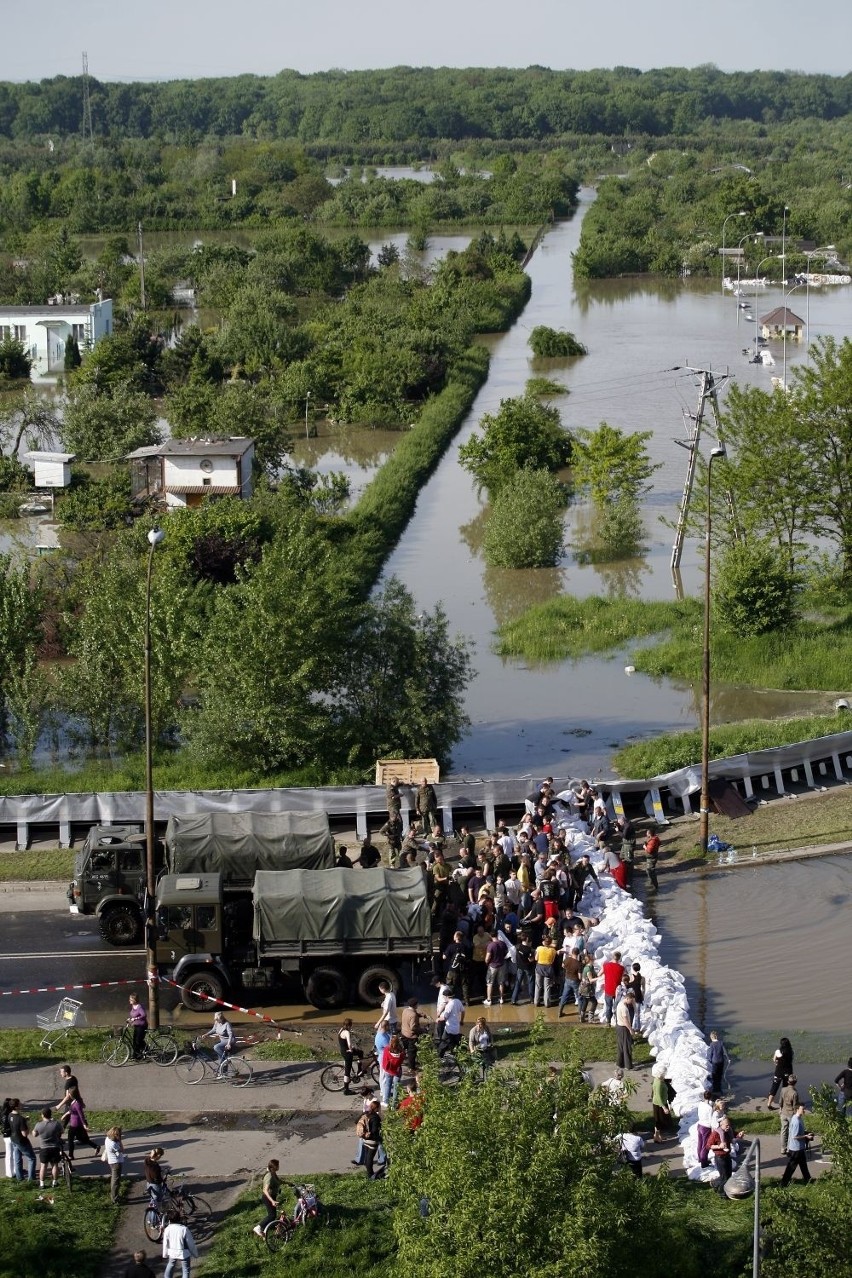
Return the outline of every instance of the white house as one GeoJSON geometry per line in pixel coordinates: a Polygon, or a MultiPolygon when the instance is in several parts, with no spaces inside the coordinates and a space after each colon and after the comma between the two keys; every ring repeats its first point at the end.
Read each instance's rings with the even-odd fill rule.
{"type": "Polygon", "coordinates": [[[205,498],[235,494],[244,500],[252,496],[253,486],[254,440],[242,437],[224,439],[170,439],[159,445],[140,448],[128,455],[131,466],[131,491],[134,497],[163,496],[168,509],[198,506],[205,498]]]}
{"type": "Polygon", "coordinates": [[[25,460],[31,462],[34,474],[34,485],[35,489],[50,488],[64,488],[69,486],[71,477],[70,463],[74,460],[74,454],[40,451],[33,451],[25,454],[25,460]]]}
{"type": "Polygon", "coordinates": [[[86,304],[46,303],[40,306],[7,306],[0,303],[0,340],[11,338],[20,341],[33,362],[33,374],[40,376],[64,370],[65,340],[72,335],[76,338],[82,354],[94,348],[101,338],[111,333],[113,329],[112,299],[86,304]]]}

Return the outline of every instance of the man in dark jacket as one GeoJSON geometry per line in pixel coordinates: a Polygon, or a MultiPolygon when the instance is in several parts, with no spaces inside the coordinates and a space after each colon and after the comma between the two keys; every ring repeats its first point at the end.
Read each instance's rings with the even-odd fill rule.
{"type": "Polygon", "coordinates": [[[571,870],[571,878],[575,891],[575,905],[580,905],[587,881],[590,877],[599,886],[599,881],[588,854],[583,854],[571,870]]]}

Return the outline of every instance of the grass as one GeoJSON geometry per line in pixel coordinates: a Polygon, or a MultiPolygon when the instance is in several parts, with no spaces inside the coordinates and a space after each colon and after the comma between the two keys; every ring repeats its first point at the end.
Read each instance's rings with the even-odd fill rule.
{"type": "MultiPolygon", "coordinates": [[[[852,840],[852,788],[846,786],[823,793],[803,795],[796,799],[776,800],[755,809],[750,817],[734,821],[719,814],[711,814],[710,831],[748,857],[753,847],[759,855],[823,844],[833,844],[852,840]]],[[[662,860],[697,860],[698,818],[681,818],[660,832],[662,860]]]]}
{"type": "MultiPolygon", "coordinates": [[[[669,602],[593,597],[582,599],[568,595],[536,605],[499,628],[497,650],[501,656],[520,657],[536,664],[620,649],[637,640],[660,635],[658,642],[628,650],[635,668],[647,674],[694,681],[700,677],[702,606],[697,599],[669,602]]],[[[712,678],[740,686],[795,690],[836,691],[847,687],[850,652],[852,648],[852,604],[827,616],[811,616],[788,631],[756,636],[744,636],[712,627],[712,678]]]]}
{"type": "MultiPolygon", "coordinates": [[[[253,1278],[257,1275],[280,1274],[285,1268],[289,1278],[350,1278],[354,1273],[361,1278],[384,1278],[392,1267],[396,1248],[393,1234],[391,1197],[387,1182],[368,1181],[363,1173],[344,1176],[321,1175],[312,1178],[327,1213],[322,1225],[299,1228],[286,1249],[286,1257],[274,1257],[251,1231],[261,1214],[258,1207],[259,1188],[255,1186],[242,1195],[217,1228],[215,1250],[194,1271],[206,1278],[253,1278]]],[[[284,1200],[292,1207],[294,1198],[288,1192],[284,1200]]]]}
{"type": "Polygon", "coordinates": [[[109,1201],[108,1189],[99,1181],[77,1179],[71,1196],[61,1181],[56,1191],[44,1190],[54,1200],[53,1204],[38,1201],[38,1186],[4,1181],[0,1186],[0,1274],[13,1278],[37,1274],[42,1278],[96,1278],[102,1271],[104,1257],[111,1248],[119,1216],[109,1201]]]}
{"type": "Polygon", "coordinates": [[[57,849],[33,851],[17,851],[0,854],[0,882],[17,881],[29,882],[34,881],[55,880],[67,883],[73,875],[74,853],[72,849],[57,849]]]}
{"type": "Polygon", "coordinates": [[[529,378],[526,384],[525,392],[528,396],[539,397],[551,397],[568,395],[569,391],[567,387],[551,379],[540,376],[534,376],[529,378]]]}

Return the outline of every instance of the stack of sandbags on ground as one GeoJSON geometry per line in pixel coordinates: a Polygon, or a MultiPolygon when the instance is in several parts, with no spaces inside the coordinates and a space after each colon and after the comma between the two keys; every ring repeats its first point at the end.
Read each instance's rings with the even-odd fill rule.
{"type": "MultiPolygon", "coordinates": [[[[645,998],[641,1010],[641,1027],[653,1054],[677,1093],[672,1109],[679,1118],[679,1139],[684,1149],[684,1165],[692,1179],[710,1179],[715,1173],[699,1168],[696,1152],[697,1103],[702,1097],[708,1075],[708,1050],[703,1036],[692,1021],[683,974],[664,965],[659,956],[660,935],[645,915],[640,902],[619,888],[609,875],[603,872],[604,861],[593,845],[587,847],[600,880],[600,888],[590,881],[583,896],[582,913],[600,916],[600,922],[590,930],[589,944],[595,953],[598,967],[617,950],[626,969],[638,962],[646,982],[645,998]]],[[[606,1013],[601,981],[599,988],[598,1020],[604,1024],[606,1013]]]]}

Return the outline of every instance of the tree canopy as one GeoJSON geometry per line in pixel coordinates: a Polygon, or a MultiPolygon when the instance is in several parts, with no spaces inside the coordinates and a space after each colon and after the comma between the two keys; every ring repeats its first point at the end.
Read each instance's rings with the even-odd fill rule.
{"type": "Polygon", "coordinates": [[[513,478],[519,469],[555,471],[568,464],[572,455],[572,439],[562,426],[558,409],[525,396],[502,400],[497,414],[484,414],[480,422],[481,433],[474,433],[459,449],[460,462],[474,477],[478,485],[493,494],[513,478]]]}

